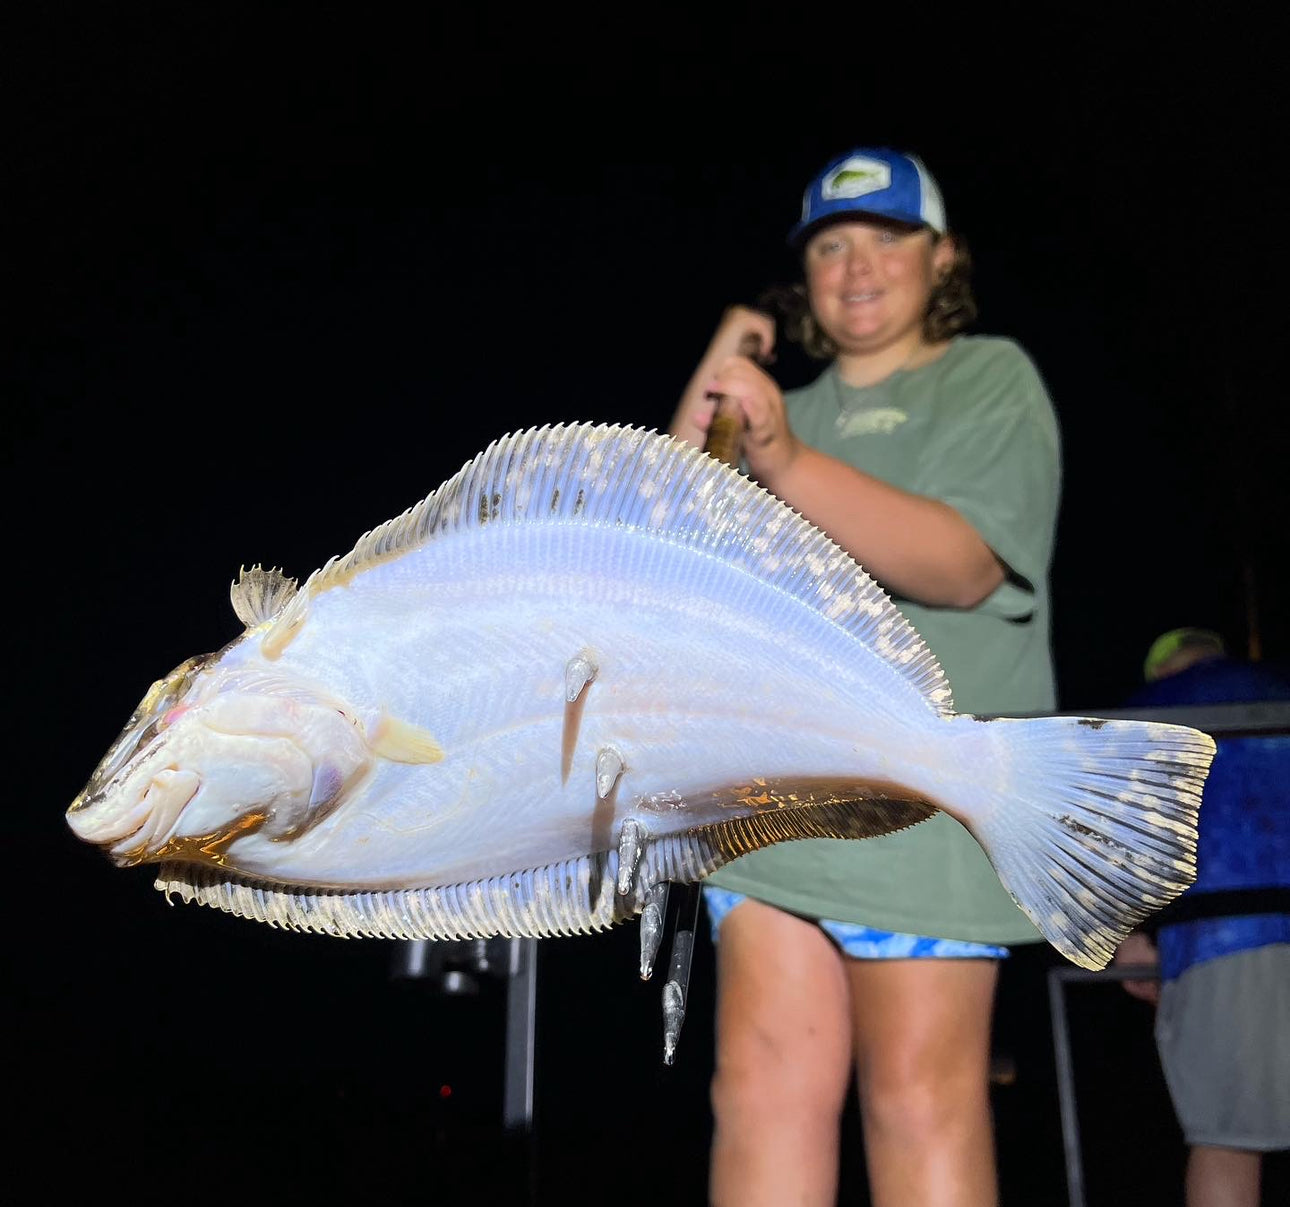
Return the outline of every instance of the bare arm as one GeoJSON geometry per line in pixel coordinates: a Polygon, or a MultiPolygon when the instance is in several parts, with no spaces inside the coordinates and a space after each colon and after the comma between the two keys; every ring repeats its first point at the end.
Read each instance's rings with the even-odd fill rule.
{"type": "MultiPolygon", "coordinates": [[[[1158,954],[1154,943],[1150,937],[1141,931],[1132,931],[1117,948],[1111,965],[1122,967],[1137,966],[1158,967],[1158,954]]],[[[1123,988],[1131,995],[1156,1006],[1159,1001],[1159,985],[1157,981],[1128,979],[1123,982],[1123,988]]]]}
{"type": "Polygon", "coordinates": [[[931,606],[969,608],[981,602],[1005,580],[1003,566],[977,532],[957,511],[943,502],[901,490],[797,441],[793,455],[760,481],[849,551],[887,590],[931,606]]]}
{"type": "Polygon", "coordinates": [[[768,316],[742,307],[728,309],[679,403],[668,431],[702,448],[714,410],[713,393],[737,398],[748,423],[743,452],[753,474],[761,483],[834,539],[889,591],[931,606],[970,608],[983,600],[1004,581],[1004,567],[972,526],[948,504],[894,487],[798,441],[787,423],[782,392],[775,381],[748,357],[736,355],[740,341],[751,333],[761,338],[764,358],[773,347],[774,325],[768,316]]]}

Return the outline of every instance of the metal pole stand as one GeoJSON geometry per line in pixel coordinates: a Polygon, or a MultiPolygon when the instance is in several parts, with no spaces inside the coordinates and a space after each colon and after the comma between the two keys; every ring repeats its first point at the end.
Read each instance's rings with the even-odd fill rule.
{"type": "Polygon", "coordinates": [[[479,979],[485,976],[506,977],[505,1055],[502,1116],[506,1130],[528,1132],[532,1130],[536,999],[536,940],[529,938],[492,938],[468,940],[409,940],[396,946],[392,975],[401,979],[430,980],[441,993],[452,996],[479,991],[479,979]]]}
{"type": "Polygon", "coordinates": [[[1085,1207],[1085,1193],[1074,1074],[1065,993],[1066,984],[1073,981],[1118,982],[1128,980],[1158,980],[1158,968],[1153,965],[1113,967],[1097,972],[1069,966],[1051,968],[1048,973],[1048,989],[1069,1207],[1085,1207]]]}

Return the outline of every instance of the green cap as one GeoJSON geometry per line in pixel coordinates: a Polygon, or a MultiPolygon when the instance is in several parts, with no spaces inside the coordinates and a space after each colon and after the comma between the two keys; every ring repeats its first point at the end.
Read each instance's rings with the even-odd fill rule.
{"type": "Polygon", "coordinates": [[[1151,681],[1159,677],[1161,667],[1180,650],[1187,648],[1204,649],[1218,655],[1226,654],[1225,641],[1216,631],[1192,627],[1180,627],[1167,632],[1158,637],[1149,648],[1143,667],[1144,679],[1151,681]]]}

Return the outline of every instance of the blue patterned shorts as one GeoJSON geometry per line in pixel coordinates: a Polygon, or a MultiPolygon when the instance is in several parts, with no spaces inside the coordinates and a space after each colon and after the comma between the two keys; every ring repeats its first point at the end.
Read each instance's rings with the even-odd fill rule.
{"type": "MultiPolygon", "coordinates": [[[[833,938],[846,956],[859,959],[934,958],[970,958],[1003,959],[1009,955],[1009,948],[972,942],[942,939],[879,930],[858,924],[819,919],[817,924],[833,938]]],[[[747,898],[743,895],[713,886],[704,886],[703,892],[710,923],[713,942],[717,943],[720,924],[731,909],[747,898]]]]}

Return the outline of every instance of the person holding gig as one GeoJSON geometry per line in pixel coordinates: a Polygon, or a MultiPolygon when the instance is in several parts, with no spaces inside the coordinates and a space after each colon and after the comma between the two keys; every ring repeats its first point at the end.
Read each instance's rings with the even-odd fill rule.
{"type": "MultiPolygon", "coordinates": [[[[975,317],[966,248],[947,227],[940,190],[917,155],[863,146],[833,159],[809,184],[790,242],[800,253],[803,278],[782,318],[784,334],[827,365],[809,385],[785,393],[764,367],[775,346],[776,322],[761,310],[735,305],[726,312],[678,404],[669,431],[702,448],[719,401],[743,419],[742,456],[749,474],[834,539],[886,589],[938,658],[962,712],[1046,712],[1056,706],[1047,584],[1060,496],[1060,432],[1044,382],[1028,354],[1012,339],[962,333],[975,317]]],[[[904,831],[860,842],[820,839],[783,843],[741,857],[705,881],[704,895],[717,945],[718,981],[710,1192],[713,1204],[832,1204],[838,1191],[841,1117],[855,1070],[872,1202],[878,1207],[992,1204],[998,1199],[989,1085],[991,1022],[999,962],[1012,946],[1041,938],[1005,891],[971,834],[944,814],[904,831]]]]}

